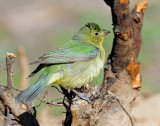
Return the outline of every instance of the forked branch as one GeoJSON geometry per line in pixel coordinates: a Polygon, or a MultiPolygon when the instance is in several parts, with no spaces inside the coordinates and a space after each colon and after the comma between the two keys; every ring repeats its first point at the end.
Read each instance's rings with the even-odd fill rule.
{"type": "MultiPolygon", "coordinates": [[[[11,67],[13,62],[13,58],[17,57],[15,55],[11,53],[7,53],[6,60],[7,76],[7,86],[1,85],[0,86],[0,98],[1,102],[0,105],[1,105],[5,106],[5,110],[6,108],[9,114],[11,113],[12,117],[15,117],[8,121],[11,121],[12,124],[16,119],[16,121],[24,126],[39,126],[38,121],[37,121],[35,116],[31,113],[29,108],[28,106],[32,106],[30,108],[34,109],[31,104],[26,106],[24,104],[20,104],[16,102],[15,97],[15,95],[12,89],[13,89],[13,85],[12,76],[13,76],[12,71],[12,67],[11,67]]],[[[1,108],[1,112],[4,114],[6,114],[2,111],[2,110],[1,108]]],[[[7,115],[5,115],[3,115],[5,116],[7,115]]]]}

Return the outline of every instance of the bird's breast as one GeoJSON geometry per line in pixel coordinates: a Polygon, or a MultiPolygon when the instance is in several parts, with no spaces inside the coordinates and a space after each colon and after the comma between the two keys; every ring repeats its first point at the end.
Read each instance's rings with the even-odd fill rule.
{"type": "Polygon", "coordinates": [[[104,64],[104,58],[101,57],[100,53],[93,59],[88,61],[82,62],[78,62],[71,64],[67,64],[66,69],[64,69],[64,75],[63,79],[60,80],[59,84],[65,88],[69,89],[78,88],[79,88],[90,81],[94,80],[92,79],[94,78],[99,74],[101,69],[103,68],[104,64]]]}

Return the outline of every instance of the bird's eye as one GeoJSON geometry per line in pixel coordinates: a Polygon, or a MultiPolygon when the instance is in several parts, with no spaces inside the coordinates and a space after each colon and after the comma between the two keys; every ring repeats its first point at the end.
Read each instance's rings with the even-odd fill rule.
{"type": "Polygon", "coordinates": [[[94,34],[97,36],[100,34],[96,33],[94,34]]]}

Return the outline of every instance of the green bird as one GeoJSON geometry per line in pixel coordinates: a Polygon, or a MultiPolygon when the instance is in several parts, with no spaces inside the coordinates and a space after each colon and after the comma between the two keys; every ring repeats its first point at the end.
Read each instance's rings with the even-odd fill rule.
{"type": "Polygon", "coordinates": [[[75,88],[79,88],[90,81],[99,74],[101,69],[103,68],[105,60],[105,51],[103,47],[102,46],[104,38],[104,37],[110,33],[109,31],[101,29],[98,24],[94,23],[88,23],[83,27],[73,36],[72,40],[68,42],[60,48],[54,51],[49,52],[40,57],[37,61],[36,61],[31,64],[39,64],[38,67],[27,77],[29,78],[33,76],[43,68],[45,68],[44,72],[42,74],[36,84],[28,88],[19,94],[15,99],[19,102],[26,103],[30,102],[47,86],[51,84],[58,84],[62,86],[63,88],[72,90],[75,88]]]}

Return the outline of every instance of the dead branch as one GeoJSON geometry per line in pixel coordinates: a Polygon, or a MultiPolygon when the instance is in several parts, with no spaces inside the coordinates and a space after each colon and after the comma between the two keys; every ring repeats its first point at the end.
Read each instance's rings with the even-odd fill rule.
{"type": "MultiPolygon", "coordinates": [[[[8,53],[6,57],[6,61],[7,75],[7,83],[8,81],[6,88],[4,85],[0,85],[0,98],[1,102],[0,104],[5,106],[5,108],[7,112],[5,116],[9,118],[12,116],[14,118],[11,118],[9,125],[15,123],[15,120],[19,123],[23,125],[24,126],[39,126],[38,121],[36,119],[35,115],[30,112],[31,109],[29,109],[29,106],[31,106],[30,108],[34,109],[33,108],[32,105],[27,105],[17,103],[15,99],[15,94],[14,94],[12,89],[13,89],[12,73],[12,69],[11,66],[13,62],[13,58],[17,57],[14,54],[10,53],[8,53]]],[[[1,112],[4,114],[5,114],[2,109],[1,108],[1,112]]]]}
{"type": "Polygon", "coordinates": [[[139,94],[139,90],[141,86],[141,77],[140,73],[141,65],[138,61],[138,57],[140,50],[142,42],[141,31],[143,23],[143,18],[146,6],[147,6],[147,1],[139,2],[134,7],[131,12],[129,6],[130,0],[105,0],[105,3],[109,5],[111,9],[113,25],[114,25],[113,32],[114,30],[114,40],[112,50],[105,65],[104,70],[104,80],[101,86],[96,86],[88,90],[88,94],[93,103],[92,105],[87,102],[83,100],[77,100],[72,103],[70,108],[68,108],[66,118],[69,123],[67,124],[65,119],[64,125],[66,126],[70,124],[73,126],[107,126],[105,125],[114,126],[133,126],[134,123],[130,114],[135,99],[139,94]],[[70,121],[68,118],[70,115],[70,121]]]}
{"type": "Polygon", "coordinates": [[[7,76],[7,86],[8,90],[11,90],[13,86],[13,82],[12,75],[13,77],[11,66],[13,62],[13,60],[12,59],[17,57],[15,55],[11,53],[7,53],[6,60],[7,76]]]}
{"type": "Polygon", "coordinates": [[[51,105],[56,106],[63,106],[63,104],[59,104],[52,101],[48,101],[38,98],[37,99],[46,105],[53,106],[51,105]]]}

